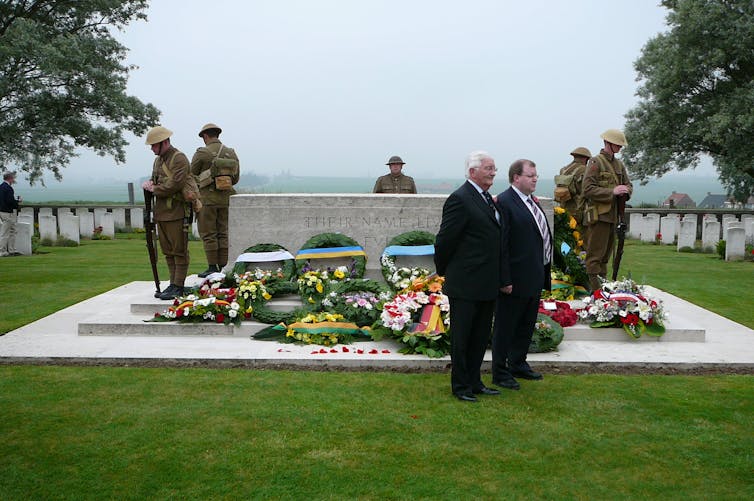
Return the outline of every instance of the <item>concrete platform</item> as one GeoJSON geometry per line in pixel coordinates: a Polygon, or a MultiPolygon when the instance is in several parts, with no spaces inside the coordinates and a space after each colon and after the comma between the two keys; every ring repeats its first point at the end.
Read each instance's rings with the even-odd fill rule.
{"type": "MultiPolygon", "coordinates": [[[[392,340],[356,343],[347,347],[347,353],[338,345],[335,353],[319,353],[320,346],[304,346],[252,340],[249,336],[265,325],[248,321],[240,328],[214,324],[146,323],[142,321],[170,304],[151,298],[154,288],[152,282],[132,282],[41,319],[0,337],[0,363],[57,363],[131,365],[195,365],[225,367],[275,367],[288,366],[374,370],[444,370],[449,364],[449,357],[438,359],[397,353],[401,346],[392,340]]],[[[754,331],[660,290],[650,288],[650,293],[662,299],[670,316],[666,334],[660,338],[643,337],[633,341],[621,329],[591,329],[585,326],[567,328],[565,338],[558,351],[528,356],[532,365],[563,367],[580,365],[686,369],[701,367],[730,367],[754,370],[754,331]]],[[[295,298],[276,299],[277,307],[283,309],[295,306],[295,298]]],[[[489,350],[484,358],[487,363],[492,359],[489,350]]]]}

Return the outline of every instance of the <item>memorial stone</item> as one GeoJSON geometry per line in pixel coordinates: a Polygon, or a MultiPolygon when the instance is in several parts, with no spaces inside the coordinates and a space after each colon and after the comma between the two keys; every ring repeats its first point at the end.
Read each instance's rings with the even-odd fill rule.
{"type": "Polygon", "coordinates": [[[90,238],[92,237],[94,229],[94,214],[87,210],[79,213],[79,231],[81,237],[90,238]]]}
{"type": "Polygon", "coordinates": [[[678,214],[668,214],[660,219],[660,232],[662,236],[662,244],[673,244],[677,235],[680,220],[678,214]]]}
{"type": "Polygon", "coordinates": [[[53,242],[57,240],[57,221],[55,216],[44,214],[39,214],[39,231],[41,239],[49,239],[53,241],[53,242]]]}
{"type": "Polygon", "coordinates": [[[738,222],[737,216],[733,215],[726,214],[722,216],[722,239],[727,241],[727,230],[730,223],[738,222]]]}
{"type": "MultiPolygon", "coordinates": [[[[229,267],[246,248],[259,243],[275,243],[284,247],[294,255],[310,237],[322,233],[341,233],[350,237],[363,247],[367,256],[367,270],[371,277],[379,276],[380,257],[389,240],[395,236],[409,231],[420,230],[436,234],[441,221],[443,205],[448,195],[324,194],[313,196],[309,194],[245,194],[231,196],[229,212],[230,259],[229,267]]],[[[540,202],[552,226],[553,204],[551,199],[540,198],[540,202]]]]}
{"type": "Polygon", "coordinates": [[[754,218],[747,218],[744,222],[745,236],[747,244],[754,244],[754,218]]]}
{"type": "Polygon", "coordinates": [[[125,208],[113,208],[112,210],[114,225],[116,229],[122,230],[126,228],[126,212],[125,208]]]}
{"type": "MultiPolygon", "coordinates": [[[[33,223],[19,221],[16,225],[15,249],[23,255],[32,255],[32,245],[33,223]]],[[[26,215],[25,220],[28,220],[28,215],[26,215]]],[[[33,214],[32,216],[32,222],[33,220],[33,214]]]]}
{"type": "Polygon", "coordinates": [[[696,237],[696,221],[684,220],[681,223],[677,245],[677,250],[680,250],[686,247],[693,249],[695,247],[696,237]]]}
{"type": "Polygon", "coordinates": [[[649,214],[643,217],[642,222],[641,236],[640,237],[643,242],[654,242],[659,231],[660,227],[660,216],[657,214],[649,214]]]}
{"type": "Polygon", "coordinates": [[[41,216],[43,215],[48,216],[52,216],[52,208],[48,207],[40,207],[38,211],[38,215],[41,216]]]}
{"type": "Polygon", "coordinates": [[[17,223],[21,223],[30,224],[33,229],[34,223],[34,218],[33,213],[29,214],[28,212],[26,213],[19,213],[17,216],[17,223]]]}
{"type": "Polygon", "coordinates": [[[144,214],[144,210],[141,208],[130,208],[130,225],[132,229],[144,229],[144,222],[143,218],[144,214]]]}
{"type": "Polygon", "coordinates": [[[80,243],[80,222],[79,217],[70,213],[66,214],[65,213],[60,215],[58,219],[59,225],[60,235],[78,244],[80,243]]]}
{"type": "Polygon", "coordinates": [[[712,220],[707,219],[704,222],[702,233],[702,249],[706,252],[715,252],[718,243],[720,238],[720,224],[716,219],[712,220]]]}
{"type": "Polygon", "coordinates": [[[95,208],[93,212],[94,212],[94,225],[95,227],[102,226],[103,215],[107,213],[106,209],[99,208],[95,208]]]}
{"type": "Polygon", "coordinates": [[[102,225],[102,235],[107,236],[113,239],[115,235],[113,214],[109,212],[102,213],[101,227],[102,225]]]}
{"type": "Polygon", "coordinates": [[[641,231],[643,224],[643,215],[639,213],[631,213],[629,219],[628,237],[634,239],[639,239],[641,235],[641,231]]]}
{"type": "Polygon", "coordinates": [[[26,214],[31,215],[31,216],[33,220],[34,214],[34,208],[32,207],[21,207],[19,211],[19,215],[24,214],[26,214]]]}
{"type": "Polygon", "coordinates": [[[739,225],[731,224],[728,229],[725,251],[725,261],[740,260],[744,259],[745,251],[745,232],[743,227],[739,225]]]}

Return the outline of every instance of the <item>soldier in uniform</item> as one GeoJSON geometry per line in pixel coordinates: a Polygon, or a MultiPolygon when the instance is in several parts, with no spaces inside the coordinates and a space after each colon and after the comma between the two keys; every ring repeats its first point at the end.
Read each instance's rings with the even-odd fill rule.
{"type": "Polygon", "coordinates": [[[188,175],[190,175],[188,157],[170,144],[171,131],[164,127],[158,126],[148,130],[146,142],[157,157],[154,162],[151,179],[142,186],[155,194],[154,217],[157,227],[161,249],[165,257],[170,276],[170,284],[159,297],[164,300],[170,300],[184,294],[184,284],[189,264],[188,235],[191,212],[190,204],[186,203],[182,193],[188,175]]]}
{"type": "Polygon", "coordinates": [[[583,208],[584,202],[582,196],[582,191],[583,179],[587,162],[592,156],[590,151],[584,147],[577,147],[570,154],[573,158],[572,162],[561,169],[556,179],[555,200],[576,220],[585,246],[587,241],[587,233],[584,229],[583,222],[583,208]]]}
{"type": "Polygon", "coordinates": [[[622,196],[630,197],[633,189],[624,164],[614,156],[627,142],[624,134],[620,130],[610,129],[601,134],[604,144],[599,154],[588,160],[583,181],[582,195],[585,201],[585,223],[588,227],[589,237],[587,242],[586,269],[589,279],[589,285],[592,290],[600,289],[601,284],[600,278],[604,280],[607,275],[607,264],[612,253],[618,219],[617,208],[617,197],[622,196]]]}
{"type": "Polygon", "coordinates": [[[216,156],[233,159],[238,167],[238,158],[234,150],[223,145],[219,139],[222,129],[213,123],[208,123],[201,128],[199,135],[206,145],[197,149],[191,161],[191,173],[197,178],[203,207],[198,216],[198,228],[202,241],[208,263],[208,269],[197,275],[204,278],[212,273],[221,271],[228,261],[229,238],[228,232],[229,199],[236,191],[231,187],[238,182],[240,177],[238,168],[231,177],[229,189],[219,189],[213,181],[211,169],[216,156]]]}
{"type": "Polygon", "coordinates": [[[402,173],[402,169],[405,164],[399,156],[391,156],[386,165],[388,165],[390,170],[390,174],[379,177],[376,182],[373,189],[373,193],[408,194],[416,194],[417,192],[413,178],[402,173]]]}

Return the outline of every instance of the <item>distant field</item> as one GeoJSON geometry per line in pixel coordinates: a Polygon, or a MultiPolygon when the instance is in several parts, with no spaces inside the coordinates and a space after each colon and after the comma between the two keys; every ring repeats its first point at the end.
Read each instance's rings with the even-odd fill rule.
{"type": "MultiPolygon", "coordinates": [[[[18,185],[15,192],[27,202],[38,203],[55,201],[68,202],[84,200],[103,203],[110,202],[128,202],[127,182],[95,185],[76,183],[67,184],[64,180],[62,183],[49,182],[47,187],[18,185]]],[[[237,185],[238,193],[370,193],[374,184],[375,178],[281,176],[277,176],[268,184],[261,186],[237,185]]],[[[638,205],[642,203],[659,204],[674,191],[688,194],[697,203],[701,202],[708,192],[717,193],[725,193],[716,178],[700,177],[689,174],[681,176],[677,175],[654,181],[644,186],[636,184],[631,204],[638,205]]],[[[458,178],[443,178],[429,179],[415,178],[419,193],[433,193],[448,194],[461,184],[464,179],[458,178]]],[[[537,193],[543,196],[550,196],[554,188],[553,179],[542,179],[538,182],[537,193]]],[[[500,172],[492,191],[496,193],[508,188],[507,173],[500,172]]],[[[139,203],[142,199],[141,189],[135,182],[135,200],[139,203]]]]}

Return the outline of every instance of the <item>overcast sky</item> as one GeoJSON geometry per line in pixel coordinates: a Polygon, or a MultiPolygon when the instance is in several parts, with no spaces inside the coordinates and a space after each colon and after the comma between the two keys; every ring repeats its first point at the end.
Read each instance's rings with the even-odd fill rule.
{"type": "MultiPolygon", "coordinates": [[[[551,176],[571,159],[568,154],[575,146],[586,146],[596,154],[601,144],[599,134],[607,128],[623,128],[625,113],[636,103],[634,63],[646,41],[665,29],[666,10],[654,0],[597,0],[543,1],[484,0],[454,1],[404,0],[232,1],[160,0],[151,2],[147,21],[134,22],[116,37],[130,49],[127,62],[139,66],[131,73],[128,92],[162,110],[162,124],[174,131],[173,144],[190,156],[201,143],[196,133],[205,122],[215,122],[224,129],[221,139],[238,151],[243,172],[274,173],[286,170],[299,175],[376,176],[386,173],[385,161],[394,154],[404,157],[406,174],[421,177],[462,177],[464,156],[475,148],[488,150],[503,169],[518,157],[534,159],[542,175],[551,176]]],[[[141,139],[131,136],[126,165],[115,166],[111,158],[85,154],[64,171],[65,178],[131,179],[148,173],[154,156],[141,139]]]]}

